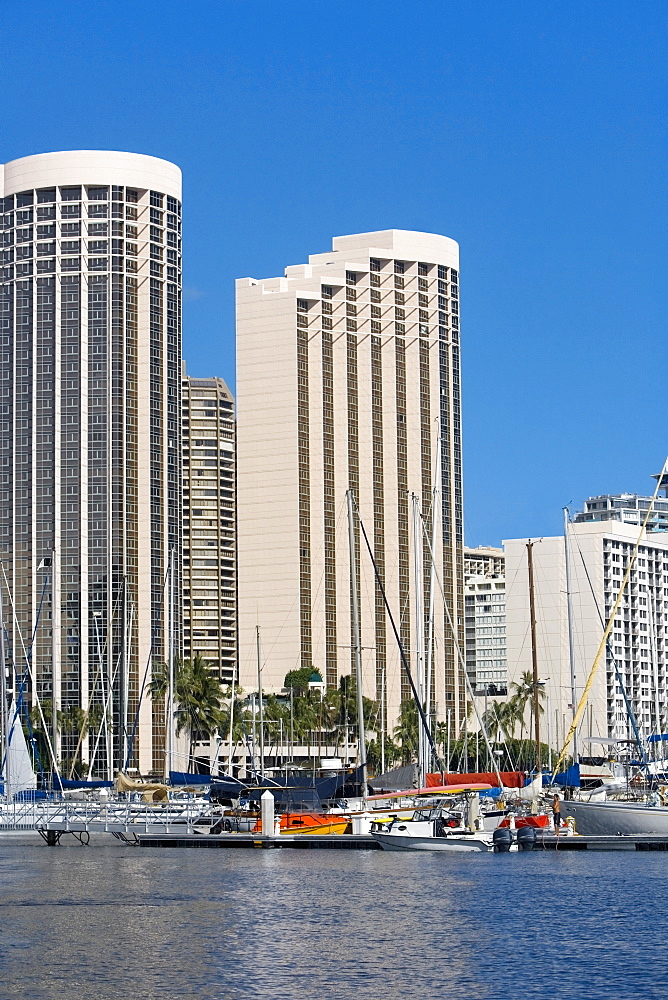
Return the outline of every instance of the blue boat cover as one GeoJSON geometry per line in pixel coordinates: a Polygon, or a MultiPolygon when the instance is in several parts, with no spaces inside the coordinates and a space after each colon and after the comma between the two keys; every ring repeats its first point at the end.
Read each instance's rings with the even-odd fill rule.
{"type": "Polygon", "coordinates": [[[174,786],[209,785],[220,780],[208,774],[203,774],[188,772],[169,771],[169,776],[170,784],[174,786]]]}
{"type": "Polygon", "coordinates": [[[74,779],[67,779],[54,773],[52,776],[52,787],[56,790],[60,790],[61,786],[63,790],[90,790],[104,788],[113,788],[114,781],[74,779]]]}
{"type": "Polygon", "coordinates": [[[553,780],[550,774],[543,774],[543,784],[555,784],[564,787],[580,787],[580,769],[578,764],[573,764],[563,772],[561,772],[555,775],[553,780]]]}

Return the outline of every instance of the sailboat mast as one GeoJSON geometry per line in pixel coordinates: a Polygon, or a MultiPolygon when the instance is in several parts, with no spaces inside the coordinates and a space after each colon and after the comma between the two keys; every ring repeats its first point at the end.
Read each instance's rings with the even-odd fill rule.
{"type": "MultiPolygon", "coordinates": [[[[432,687],[437,690],[433,683],[435,636],[434,628],[436,583],[436,571],[434,561],[430,559],[429,601],[426,664],[426,685],[425,712],[429,725],[432,726],[432,707],[431,703],[432,687]]],[[[436,548],[438,519],[437,515],[440,473],[441,439],[439,422],[439,428],[437,436],[436,457],[436,463],[434,479],[434,486],[432,491],[431,536],[430,552],[435,552],[436,548]]]]}
{"type": "MultiPolygon", "coordinates": [[[[421,705],[425,710],[424,641],[423,578],[423,571],[421,517],[418,498],[414,493],[412,497],[413,515],[414,584],[415,612],[415,648],[418,697],[421,705]]],[[[426,785],[427,761],[427,751],[424,727],[418,725],[418,753],[419,787],[423,789],[426,785]]]]}
{"type": "Polygon", "coordinates": [[[541,768],[540,738],[539,701],[539,685],[536,631],[533,554],[533,541],[528,541],[527,548],[529,595],[532,661],[532,691],[535,737],[536,772],[539,773],[541,768]]]}
{"type": "Polygon", "coordinates": [[[385,774],[385,755],[386,733],[386,665],[383,661],[381,677],[381,773],[385,774]]]}
{"type": "Polygon", "coordinates": [[[0,583],[0,709],[2,713],[2,759],[4,763],[4,787],[5,795],[9,800],[11,788],[10,761],[9,747],[10,735],[9,702],[7,687],[5,652],[5,639],[2,588],[0,583]]]}
{"type": "Polygon", "coordinates": [[[358,734],[358,764],[362,769],[362,796],[365,806],[367,793],[367,771],[365,729],[364,723],[362,677],[360,633],[359,616],[359,605],[354,524],[353,495],[352,490],[347,490],[347,496],[349,544],[352,606],[352,638],[355,664],[357,695],[358,734]]]}
{"type": "Polygon", "coordinates": [[[264,777],[265,756],[263,706],[262,669],[261,645],[260,626],[256,624],[256,644],[257,666],[258,688],[258,696],[259,704],[258,709],[260,734],[259,732],[260,744],[260,774],[264,777]]]}
{"type": "MultiPolygon", "coordinates": [[[[134,602],[129,602],[129,620],[127,630],[124,670],[124,704],[122,718],[122,755],[120,763],[121,771],[127,766],[128,757],[130,748],[129,717],[130,687],[130,673],[132,646],[132,636],[134,621],[134,602]]],[[[126,594],[127,592],[127,580],[126,582],[126,594]]]]}
{"type": "MultiPolygon", "coordinates": [[[[168,779],[170,770],[174,770],[173,758],[174,754],[174,688],[175,684],[174,667],[174,629],[173,625],[174,615],[174,550],[170,547],[169,554],[169,592],[168,615],[168,660],[169,678],[168,701],[168,745],[166,775],[168,779]]],[[[190,761],[188,761],[187,771],[190,766],[190,761]]]]}
{"type": "MultiPolygon", "coordinates": [[[[650,590],[648,594],[648,620],[651,664],[652,666],[652,678],[655,722],[654,723],[654,731],[657,736],[661,733],[660,712],[659,683],[658,672],[656,632],[653,598],[653,594],[650,590]]],[[[656,757],[656,743],[654,756],[656,757]]]]}
{"type": "Polygon", "coordinates": [[[52,670],[52,739],[54,759],[57,763],[59,748],[58,713],[60,698],[59,686],[60,676],[59,664],[60,644],[60,606],[56,557],[56,552],[54,548],[51,552],[51,648],[52,670]]]}
{"type": "MultiPolygon", "coordinates": [[[[571,706],[573,719],[575,716],[577,704],[574,626],[572,595],[572,582],[569,539],[569,516],[568,507],[563,507],[564,519],[564,542],[566,585],[568,632],[571,694],[571,706]]],[[[573,762],[578,763],[578,750],[577,733],[575,731],[573,741],[573,762]]]]}
{"type": "Polygon", "coordinates": [[[236,667],[233,665],[231,690],[230,711],[230,724],[227,772],[231,777],[232,773],[233,753],[235,744],[234,735],[235,709],[235,693],[236,671],[236,667]]]}

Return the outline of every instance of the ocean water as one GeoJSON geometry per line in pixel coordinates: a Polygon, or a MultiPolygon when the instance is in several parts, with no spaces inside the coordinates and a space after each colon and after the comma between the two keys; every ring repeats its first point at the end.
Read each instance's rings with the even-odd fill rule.
{"type": "Polygon", "coordinates": [[[93,837],[88,848],[72,843],[53,848],[0,838],[0,997],[58,1000],[164,1000],[253,998],[323,1000],[430,1000],[440,998],[499,1000],[558,998],[664,1000],[668,995],[668,854],[542,853],[505,855],[266,850],[152,850],[126,847],[93,837]]]}

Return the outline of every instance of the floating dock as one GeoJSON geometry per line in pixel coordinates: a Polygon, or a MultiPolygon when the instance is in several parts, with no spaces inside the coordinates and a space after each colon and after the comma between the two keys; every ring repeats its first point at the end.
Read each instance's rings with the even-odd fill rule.
{"type": "Polygon", "coordinates": [[[557,836],[553,834],[547,834],[536,839],[534,850],[577,851],[668,851],[668,836],[655,834],[613,835],[591,835],[557,836]]]}
{"type": "MultiPolygon", "coordinates": [[[[380,850],[380,845],[369,835],[310,835],[306,834],[269,836],[247,833],[226,833],[218,835],[202,835],[192,834],[185,832],[137,833],[131,841],[144,848],[291,849],[380,850]]],[[[547,834],[535,841],[534,851],[651,851],[668,852],[668,837],[663,835],[642,835],[620,836],[616,835],[566,836],[559,837],[552,834],[547,834]]]]}
{"type": "Polygon", "coordinates": [[[381,850],[380,845],[370,835],[340,834],[336,835],[282,834],[278,836],[266,836],[250,833],[225,833],[218,835],[206,834],[202,835],[173,832],[160,834],[150,833],[138,833],[135,842],[144,848],[175,848],[290,849],[381,850]]]}

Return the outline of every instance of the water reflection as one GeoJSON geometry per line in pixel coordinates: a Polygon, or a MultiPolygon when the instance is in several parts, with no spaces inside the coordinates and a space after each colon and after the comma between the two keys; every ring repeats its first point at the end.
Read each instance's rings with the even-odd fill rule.
{"type": "Polygon", "coordinates": [[[362,1000],[451,997],[468,998],[622,997],[636,995],[648,1000],[665,996],[667,919],[659,901],[666,889],[666,857],[659,855],[446,855],[344,852],[138,850],[116,846],[25,846],[0,840],[0,993],[7,998],[174,1000],[184,998],[358,998],[362,1000]],[[647,948],[637,943],[651,934],[652,973],[648,975],[647,948]]]}

